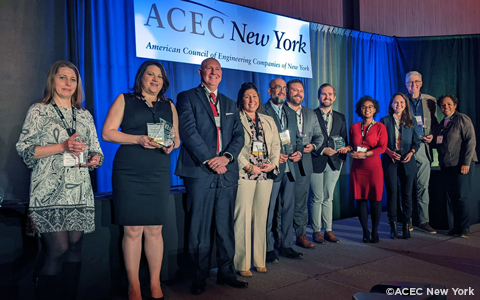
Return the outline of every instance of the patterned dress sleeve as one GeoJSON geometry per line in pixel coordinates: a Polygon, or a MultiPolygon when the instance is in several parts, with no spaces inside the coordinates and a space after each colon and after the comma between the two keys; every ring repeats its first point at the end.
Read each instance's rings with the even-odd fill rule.
{"type": "Polygon", "coordinates": [[[100,167],[103,163],[104,159],[104,155],[99,143],[98,137],[94,121],[92,116],[89,111],[85,111],[87,115],[86,118],[88,123],[88,127],[90,127],[89,133],[90,132],[91,133],[89,137],[90,152],[91,156],[98,155],[100,160],[98,165],[93,167],[89,167],[89,170],[92,171],[96,168],[100,167]]]}
{"type": "Polygon", "coordinates": [[[42,131],[40,130],[42,127],[44,114],[41,110],[41,104],[33,104],[29,109],[25,120],[23,124],[21,133],[18,141],[16,147],[17,152],[22,158],[24,162],[28,168],[33,169],[39,161],[34,157],[37,146],[43,146],[41,137],[42,131]]]}

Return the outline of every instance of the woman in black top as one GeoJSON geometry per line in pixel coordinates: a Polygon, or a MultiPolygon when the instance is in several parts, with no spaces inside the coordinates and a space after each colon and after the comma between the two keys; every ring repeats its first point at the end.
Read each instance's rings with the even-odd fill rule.
{"type": "Polygon", "coordinates": [[[410,239],[409,224],[412,212],[412,192],[414,180],[417,172],[416,162],[413,156],[420,146],[420,141],[415,127],[417,126],[413,120],[408,100],[403,93],[395,93],[390,100],[389,109],[389,116],[383,117],[380,122],[384,124],[387,130],[388,138],[387,150],[382,155],[382,164],[387,195],[388,216],[391,229],[390,237],[395,240],[398,236],[397,229],[397,209],[398,187],[398,179],[400,179],[401,189],[401,202],[403,217],[403,239],[410,239]]]}
{"type": "Polygon", "coordinates": [[[148,123],[158,123],[163,119],[178,129],[178,119],[176,110],[173,102],[165,97],[169,84],[164,67],[158,61],[148,60],[141,65],[135,77],[134,92],[129,94],[120,94],[112,105],[105,121],[102,133],[103,139],[110,142],[121,144],[116,154],[113,166],[112,182],[114,201],[115,223],[124,226],[123,248],[124,258],[129,284],[128,289],[129,299],[141,299],[139,276],[139,266],[142,248],[142,234],[145,238],[144,248],[150,271],[150,290],[153,298],[163,298],[163,293],[160,286],[160,274],[163,255],[163,249],[162,226],[165,220],[166,206],[170,193],[170,152],[180,144],[178,133],[175,137],[173,143],[167,146],[163,146],[155,142],[152,137],[148,136],[148,123]]]}

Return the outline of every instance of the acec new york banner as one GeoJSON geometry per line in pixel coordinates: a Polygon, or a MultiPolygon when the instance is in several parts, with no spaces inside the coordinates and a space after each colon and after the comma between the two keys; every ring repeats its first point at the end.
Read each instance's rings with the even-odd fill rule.
{"type": "Polygon", "coordinates": [[[204,1],[186,0],[134,0],[136,44],[136,54],[140,57],[196,64],[200,64],[205,58],[211,57],[215,58],[226,68],[281,75],[312,78],[312,74],[309,27],[309,23],[224,2],[211,0],[204,1]]]}

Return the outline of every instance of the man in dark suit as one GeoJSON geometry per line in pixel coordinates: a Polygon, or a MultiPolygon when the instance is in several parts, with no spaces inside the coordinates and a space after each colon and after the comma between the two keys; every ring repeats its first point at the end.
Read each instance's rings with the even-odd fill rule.
{"type": "Polygon", "coordinates": [[[203,61],[199,70],[201,84],[197,87],[180,93],[177,98],[177,108],[179,119],[179,132],[183,141],[175,174],[183,178],[187,193],[187,213],[190,221],[188,243],[188,250],[192,263],[194,281],[191,288],[192,293],[197,295],[205,292],[205,280],[209,274],[213,243],[216,238],[218,272],[217,277],[217,283],[239,288],[247,287],[248,283],[237,278],[235,274],[233,260],[235,252],[234,237],[234,224],[233,213],[238,181],[238,164],[236,160],[244,144],[244,136],[243,129],[235,102],[218,92],[218,86],[222,78],[222,68],[216,59],[210,58],[203,61]]]}
{"type": "Polygon", "coordinates": [[[319,125],[318,120],[313,110],[302,106],[304,98],[304,89],[302,81],[294,79],[287,83],[287,103],[290,108],[295,111],[297,118],[297,125],[303,143],[302,158],[299,163],[299,168],[300,176],[296,179],[295,190],[294,227],[296,235],[296,245],[305,248],[312,248],[316,245],[309,241],[306,235],[306,229],[308,222],[308,208],[307,204],[310,187],[311,175],[313,173],[312,162],[312,152],[320,148],[323,143],[324,138],[319,125]]]}
{"type": "Polygon", "coordinates": [[[318,90],[318,98],[321,105],[313,111],[315,112],[323,134],[326,138],[323,144],[312,157],[313,168],[313,172],[311,180],[312,196],[310,208],[312,223],[313,234],[312,238],[315,243],[325,244],[325,240],[334,243],[339,243],[338,239],[335,235],[332,229],[333,209],[333,198],[335,187],[339,177],[342,166],[346,159],[347,150],[344,146],[348,145],[346,123],[344,115],[336,111],[332,110],[332,105],[336,99],[336,92],[332,85],[325,83],[318,90]],[[323,237],[321,232],[322,224],[325,231],[323,237]]]}
{"type": "Polygon", "coordinates": [[[274,181],[271,195],[267,221],[267,248],[266,263],[277,263],[279,260],[274,251],[274,245],[278,250],[280,255],[289,258],[301,258],[303,254],[293,250],[293,237],[292,233],[293,225],[294,201],[294,194],[295,180],[298,175],[298,162],[301,158],[301,153],[303,145],[298,134],[296,118],[294,112],[284,104],[286,97],[286,84],[283,79],[277,78],[270,82],[268,91],[270,95],[270,99],[263,107],[263,113],[272,117],[276,123],[282,144],[280,158],[280,172],[278,176],[274,181]],[[275,244],[272,236],[272,232],[275,239],[275,244]]]}

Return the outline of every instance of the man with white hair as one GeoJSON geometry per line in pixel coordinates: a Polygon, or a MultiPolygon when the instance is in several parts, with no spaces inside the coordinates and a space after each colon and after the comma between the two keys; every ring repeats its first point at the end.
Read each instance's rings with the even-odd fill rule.
{"type": "Polygon", "coordinates": [[[435,235],[436,231],[429,225],[429,213],[428,209],[429,201],[429,194],[428,190],[430,177],[431,163],[433,160],[433,154],[430,145],[433,138],[432,132],[438,125],[436,109],[436,99],[432,96],[420,92],[423,83],[421,74],[416,71],[411,71],[406,74],[405,79],[412,115],[418,125],[418,134],[422,142],[419,149],[415,154],[415,158],[417,163],[417,174],[415,182],[418,205],[417,207],[419,220],[418,229],[435,235]]]}

